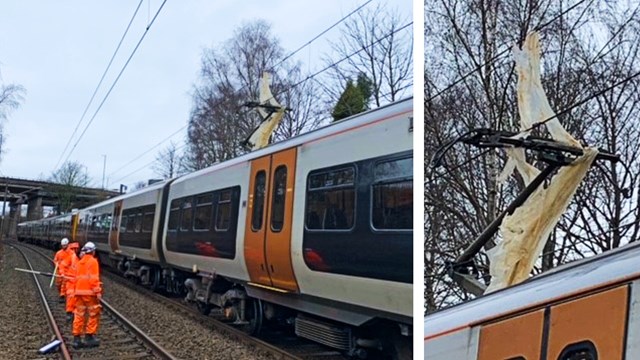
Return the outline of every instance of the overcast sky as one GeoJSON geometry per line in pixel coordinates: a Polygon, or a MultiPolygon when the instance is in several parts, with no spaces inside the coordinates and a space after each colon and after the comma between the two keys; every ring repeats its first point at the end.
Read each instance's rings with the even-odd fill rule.
{"type": "MultiPolygon", "coordinates": [[[[85,165],[93,186],[101,187],[103,168],[103,154],[107,156],[106,173],[112,188],[156,177],[149,167],[126,178],[121,178],[152,161],[157,154],[155,150],[118,172],[112,173],[186,124],[191,106],[190,91],[198,75],[202,50],[221,43],[230,37],[234,29],[244,22],[259,19],[267,20],[287,53],[299,47],[366,1],[362,0],[286,1],[168,0],[114,89],[70,158],[85,165]]],[[[26,88],[27,93],[22,107],[11,114],[4,126],[6,136],[5,151],[0,167],[0,176],[34,179],[49,176],[58,161],[133,13],[140,0],[80,1],[34,1],[3,1],[0,7],[0,72],[4,83],[18,83],[26,88]]],[[[161,5],[162,0],[145,0],[104,82],[80,127],[80,132],[93,114],[144,31],[147,24],[161,5]]],[[[310,73],[323,67],[320,57],[330,51],[327,42],[339,38],[339,29],[335,28],[295,56],[310,73]]],[[[391,3],[411,20],[411,0],[375,0],[366,7],[374,7],[379,2],[391,3]]],[[[186,130],[173,136],[174,142],[183,144],[186,130]]]]}

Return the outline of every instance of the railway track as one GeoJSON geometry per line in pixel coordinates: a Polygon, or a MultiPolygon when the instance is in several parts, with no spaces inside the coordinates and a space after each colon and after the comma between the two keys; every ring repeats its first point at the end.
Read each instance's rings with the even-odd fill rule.
{"type": "Polygon", "coordinates": [[[331,348],[322,345],[296,336],[292,333],[283,329],[271,328],[264,335],[254,337],[238,329],[219,320],[223,316],[213,311],[207,316],[200,313],[195,306],[183,303],[182,299],[167,297],[136,285],[118,275],[111,272],[106,272],[109,279],[134,291],[141,293],[158,301],[175,311],[180,312],[186,315],[210,328],[214,328],[237,340],[249,345],[257,347],[270,354],[277,359],[284,359],[301,360],[305,359],[324,360],[345,360],[352,359],[331,348]]]}
{"type": "MultiPolygon", "coordinates": [[[[195,306],[184,303],[181,299],[168,297],[137,285],[113,272],[108,267],[102,270],[103,283],[108,280],[134,291],[163,304],[165,308],[185,316],[201,324],[207,328],[215,330],[235,340],[269,355],[269,358],[299,360],[307,359],[320,360],[343,360],[352,359],[336,350],[314,342],[296,336],[290,331],[275,327],[270,328],[259,337],[252,336],[220,320],[221,316],[217,316],[214,311],[208,316],[201,314],[195,306]]],[[[42,249],[33,247],[29,245],[22,245],[44,256],[50,256],[42,253],[42,249]]]]}
{"type": "MultiPolygon", "coordinates": [[[[100,347],[74,349],[70,346],[71,334],[71,323],[67,322],[64,303],[59,303],[57,291],[48,291],[48,278],[39,277],[34,274],[33,276],[40,299],[54,337],[60,341],[59,351],[53,354],[49,354],[47,358],[58,357],[65,359],[111,359],[115,360],[132,359],[153,359],[172,360],[176,358],[105,301],[101,301],[103,308],[100,321],[101,328],[99,333],[100,347]]],[[[52,269],[51,261],[48,256],[30,247],[20,244],[8,243],[21,254],[30,270],[34,270],[31,262],[39,264],[38,268],[43,269],[45,265],[52,269]],[[36,254],[41,258],[35,259],[27,253],[36,254]]]]}

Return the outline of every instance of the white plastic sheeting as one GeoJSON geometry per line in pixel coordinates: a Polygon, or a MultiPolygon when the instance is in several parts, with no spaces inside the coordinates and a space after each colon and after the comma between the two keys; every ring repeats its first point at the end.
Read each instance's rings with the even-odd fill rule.
{"type": "Polygon", "coordinates": [[[248,142],[253,152],[254,151],[263,148],[269,144],[269,140],[271,135],[282,119],[285,111],[285,107],[282,107],[275,99],[271,92],[269,84],[270,82],[270,74],[264,71],[260,86],[259,103],[262,105],[268,105],[279,108],[279,110],[275,112],[271,112],[259,107],[257,109],[263,119],[265,119],[254,131],[249,138],[248,142]]]}
{"type": "MultiPolygon", "coordinates": [[[[596,156],[597,148],[585,148],[564,129],[556,117],[544,124],[554,140],[567,145],[583,148],[584,154],[576,159],[568,166],[561,168],[551,180],[547,188],[540,187],[519,207],[510,215],[506,216],[500,228],[503,241],[487,252],[490,262],[491,282],[485,293],[489,293],[518,283],[527,279],[536,261],[541,254],[547,239],[560,218],[565,211],[596,156]]],[[[518,103],[521,133],[516,137],[525,137],[529,135],[529,130],[534,124],[547,120],[555,115],[543,90],[540,77],[540,48],[538,33],[532,33],[527,36],[522,49],[514,48],[514,56],[518,78],[518,103]]],[[[515,169],[520,173],[527,185],[539,174],[539,170],[527,163],[523,149],[513,148],[507,149],[508,161],[498,181],[505,181],[515,169]]]]}

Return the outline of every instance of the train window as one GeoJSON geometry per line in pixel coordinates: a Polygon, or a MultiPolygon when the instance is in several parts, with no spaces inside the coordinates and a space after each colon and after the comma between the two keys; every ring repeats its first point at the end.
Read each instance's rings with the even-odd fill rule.
{"type": "Polygon", "coordinates": [[[196,197],[196,205],[194,221],[194,230],[206,231],[210,229],[210,224],[212,212],[213,194],[207,194],[196,197]]]}
{"type": "Polygon", "coordinates": [[[126,227],[126,232],[134,232],[136,225],[136,214],[131,211],[128,211],[128,219],[126,227]]]}
{"type": "Polygon", "coordinates": [[[151,232],[153,227],[154,213],[152,212],[147,212],[143,214],[142,223],[142,232],[147,232],[145,233],[151,232]]]}
{"type": "Polygon", "coordinates": [[[598,355],[597,350],[594,344],[590,341],[582,341],[582,342],[571,344],[566,346],[563,350],[557,360],[598,360],[598,355]]]}
{"type": "Polygon", "coordinates": [[[306,210],[306,223],[305,225],[308,230],[348,230],[352,229],[354,224],[355,204],[355,167],[349,167],[340,169],[316,173],[309,176],[308,181],[307,201],[306,210]]]}
{"type": "Polygon", "coordinates": [[[111,214],[105,214],[103,215],[102,216],[102,223],[101,232],[104,233],[108,233],[111,226],[112,216],[111,214]]]}
{"type": "Polygon", "coordinates": [[[128,223],[128,217],[125,215],[123,215],[121,219],[120,227],[119,232],[121,232],[121,233],[126,231],[127,221],[128,223]]]}
{"type": "Polygon", "coordinates": [[[182,207],[182,213],[180,225],[180,231],[190,231],[192,227],[193,211],[192,198],[188,198],[183,201],[182,207]]]}
{"type": "Polygon", "coordinates": [[[181,200],[180,199],[176,199],[171,202],[171,203],[169,219],[168,224],[168,230],[173,231],[177,230],[179,221],[180,209],[180,204],[181,200]]]}
{"type": "Polygon", "coordinates": [[[374,172],[374,184],[372,187],[372,224],[375,229],[384,230],[412,230],[413,205],[412,158],[405,158],[380,163],[376,164],[374,172]]]}
{"type": "Polygon", "coordinates": [[[228,231],[230,223],[231,207],[231,190],[226,190],[219,193],[219,197],[217,206],[216,219],[216,225],[215,227],[216,231],[228,231]]]}
{"type": "Polygon", "coordinates": [[[266,192],[266,171],[259,171],[256,175],[255,179],[254,192],[253,204],[252,217],[252,228],[253,232],[261,230],[263,221],[264,209],[264,203],[266,192]]]}
{"type": "Polygon", "coordinates": [[[88,233],[95,233],[97,228],[97,216],[92,216],[91,219],[88,231],[90,232],[88,233]]]}
{"type": "Polygon", "coordinates": [[[287,177],[287,166],[282,165],[277,167],[274,173],[274,178],[271,211],[271,231],[278,232],[282,230],[284,222],[287,177]]]}
{"type": "Polygon", "coordinates": [[[143,215],[142,213],[137,213],[135,216],[135,224],[134,231],[137,232],[141,232],[142,229],[143,215]]]}

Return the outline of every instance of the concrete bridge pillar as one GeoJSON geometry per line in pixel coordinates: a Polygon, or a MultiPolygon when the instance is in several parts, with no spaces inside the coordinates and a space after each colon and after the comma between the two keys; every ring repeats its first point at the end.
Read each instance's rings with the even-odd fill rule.
{"type": "Polygon", "coordinates": [[[13,202],[8,203],[9,207],[9,214],[4,216],[2,223],[2,233],[4,237],[11,237],[16,235],[17,225],[19,220],[20,214],[20,204],[13,202]]]}
{"type": "Polygon", "coordinates": [[[10,206],[9,224],[8,235],[10,237],[15,237],[16,235],[17,229],[17,225],[20,219],[20,214],[21,204],[12,202],[9,206],[10,206]]]}
{"type": "Polygon", "coordinates": [[[43,218],[43,209],[42,205],[43,199],[40,195],[32,198],[28,199],[27,218],[28,221],[34,220],[38,220],[43,218]]]}

